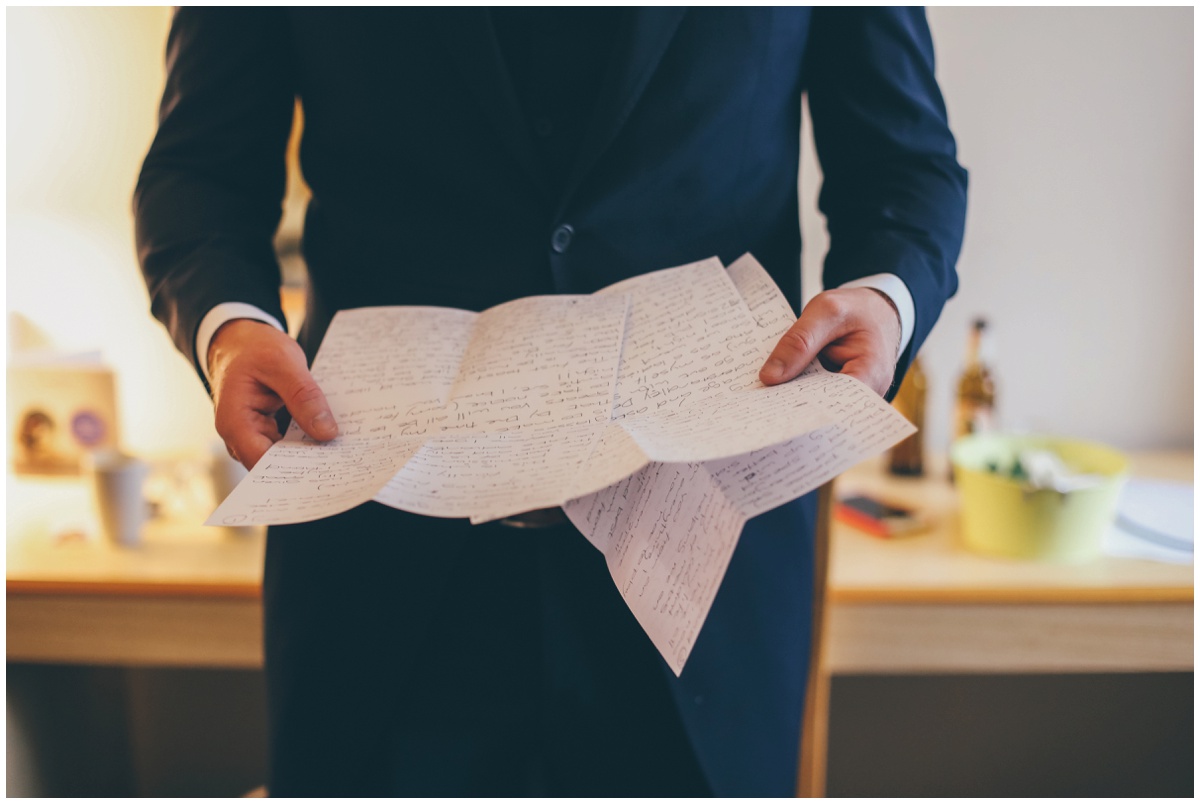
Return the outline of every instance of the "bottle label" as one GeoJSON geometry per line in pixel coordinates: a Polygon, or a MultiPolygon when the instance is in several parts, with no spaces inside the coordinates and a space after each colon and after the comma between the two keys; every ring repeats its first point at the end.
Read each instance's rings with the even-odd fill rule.
{"type": "Polygon", "coordinates": [[[957,408],[955,436],[960,437],[977,433],[990,432],[993,428],[993,411],[991,407],[966,401],[960,401],[957,408]]]}

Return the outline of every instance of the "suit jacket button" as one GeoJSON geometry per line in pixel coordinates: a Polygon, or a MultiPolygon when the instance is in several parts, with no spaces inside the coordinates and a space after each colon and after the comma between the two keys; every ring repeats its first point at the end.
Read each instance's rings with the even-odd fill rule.
{"type": "Polygon", "coordinates": [[[574,233],[573,227],[569,225],[563,225],[554,230],[551,240],[551,246],[554,252],[560,254],[564,254],[569,249],[574,233]]]}

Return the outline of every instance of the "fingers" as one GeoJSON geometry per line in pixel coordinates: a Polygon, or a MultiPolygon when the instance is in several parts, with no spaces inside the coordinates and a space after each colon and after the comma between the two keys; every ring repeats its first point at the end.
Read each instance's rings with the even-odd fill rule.
{"type": "Polygon", "coordinates": [[[218,433],[225,442],[230,455],[248,468],[252,468],[272,444],[281,437],[271,413],[282,406],[281,400],[267,388],[249,378],[243,377],[225,382],[216,398],[215,415],[215,425],[218,433]]]}
{"type": "Polygon", "coordinates": [[[302,351],[298,347],[279,355],[277,360],[267,361],[264,365],[264,382],[278,394],[291,416],[310,437],[320,441],[327,441],[337,436],[338,429],[324,394],[309,372],[302,351]]]}
{"type": "Polygon", "coordinates": [[[815,359],[824,347],[844,333],[846,312],[839,300],[828,294],[820,294],[805,307],[800,317],[782,337],[760,371],[760,380],[767,385],[775,385],[795,378],[815,359]]]}
{"type": "Polygon", "coordinates": [[[252,469],[275,442],[281,437],[277,430],[270,432],[266,429],[266,422],[262,422],[235,429],[229,432],[229,436],[224,436],[230,455],[241,463],[248,469],[252,469]]]}
{"type": "Polygon", "coordinates": [[[891,384],[895,369],[894,364],[877,353],[861,347],[855,342],[861,339],[850,336],[832,344],[821,352],[821,358],[826,367],[839,373],[854,377],[881,395],[885,395],[891,384]]]}
{"type": "Polygon", "coordinates": [[[218,330],[210,347],[209,362],[214,398],[216,428],[232,455],[250,469],[281,436],[274,414],[286,406],[301,428],[312,438],[323,441],[336,437],[338,429],[324,395],[308,370],[304,355],[298,344],[285,334],[261,322],[236,320],[218,330]]]}
{"type": "Polygon", "coordinates": [[[890,302],[883,295],[870,288],[853,288],[829,291],[818,295],[805,308],[801,316],[780,340],[760,372],[760,380],[768,386],[794,379],[819,356],[841,373],[858,379],[881,395],[885,395],[891,384],[900,340],[899,318],[890,302]]]}
{"type": "Polygon", "coordinates": [[[855,377],[881,396],[885,396],[890,386],[894,368],[887,367],[881,360],[862,357],[856,357],[844,363],[839,373],[855,377]]]}

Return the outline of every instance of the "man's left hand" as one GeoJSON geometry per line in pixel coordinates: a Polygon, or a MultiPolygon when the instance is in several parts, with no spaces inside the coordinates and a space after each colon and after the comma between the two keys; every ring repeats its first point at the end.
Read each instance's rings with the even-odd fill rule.
{"type": "Polygon", "coordinates": [[[898,357],[902,330],[898,313],[885,294],[870,288],[856,287],[828,290],[814,297],[804,309],[800,317],[782,337],[761,370],[760,379],[765,385],[775,385],[793,379],[819,355],[827,368],[855,377],[883,396],[891,386],[898,357]]]}

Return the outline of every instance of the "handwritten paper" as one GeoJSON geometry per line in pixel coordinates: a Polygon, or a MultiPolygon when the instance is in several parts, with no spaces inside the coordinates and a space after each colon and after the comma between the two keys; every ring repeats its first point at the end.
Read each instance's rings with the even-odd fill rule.
{"type": "MultiPolygon", "coordinates": [[[[791,383],[774,387],[782,390],[747,428],[753,443],[758,437],[757,422],[774,422],[771,416],[793,402],[798,423],[782,422],[781,432],[808,432],[742,454],[708,461],[652,463],[616,485],[568,502],[564,509],[571,521],[603,554],[625,601],[674,673],[682,673],[747,520],[810,492],[858,462],[902,440],[915,429],[876,394],[854,378],[829,373],[816,362],[791,383]]],[[[745,342],[755,344],[755,352],[746,356],[754,370],[754,379],[738,375],[726,384],[725,394],[714,394],[708,406],[733,413],[738,405],[729,401],[748,389],[758,388],[756,372],[796,316],[763,267],[747,255],[730,266],[728,273],[756,326],[745,342]]],[[[689,423],[720,439],[737,433],[725,420],[706,430],[703,416],[689,423]]]]}
{"type": "Polygon", "coordinates": [[[573,522],[605,556],[611,574],[625,602],[673,671],[681,673],[721,582],[746,519],[739,509],[721,490],[703,464],[660,464],[655,462],[603,492],[570,502],[565,509],[573,522]]]}
{"type": "Polygon", "coordinates": [[[283,524],[336,514],[373,499],[400,509],[432,516],[495,518],[561,503],[568,498],[572,480],[608,425],[628,305],[627,296],[538,296],[509,302],[479,314],[443,308],[368,308],[337,313],[315,360],[312,373],[327,397],[341,433],[325,445],[308,439],[295,423],[211,516],[208,524],[283,524]],[[292,478],[288,498],[277,495],[280,473],[292,478]],[[324,494],[317,486],[338,480],[338,494],[324,494]],[[310,499],[322,501],[301,506],[290,503],[310,499]]]}
{"type": "Polygon", "coordinates": [[[548,296],[514,300],[478,314],[442,308],[366,308],[337,314],[312,368],[341,428],[339,437],[326,445],[311,441],[294,425],[211,516],[209,524],[282,524],[333,515],[371,499],[412,513],[482,522],[561,505],[572,522],[606,558],[611,574],[628,605],[672,669],[681,674],[748,519],[811,491],[851,465],[903,439],[914,429],[877,395],[853,378],[827,372],[816,362],[790,383],[764,388],[757,371],[796,317],[768,273],[748,254],[726,269],[716,258],[631,278],[588,296],[548,296]]]}
{"type": "Polygon", "coordinates": [[[332,323],[311,371],[326,395],[341,435],[327,445],[311,441],[294,421],[282,440],[271,447],[250,473],[208,519],[209,525],[290,524],[334,515],[371,500],[420,446],[428,425],[428,412],[439,411],[449,392],[470,336],[475,314],[458,310],[419,307],[411,308],[366,308],[339,313],[332,323]],[[396,344],[402,348],[380,348],[384,344],[396,344]],[[403,348],[420,342],[422,348],[403,348]]]}

